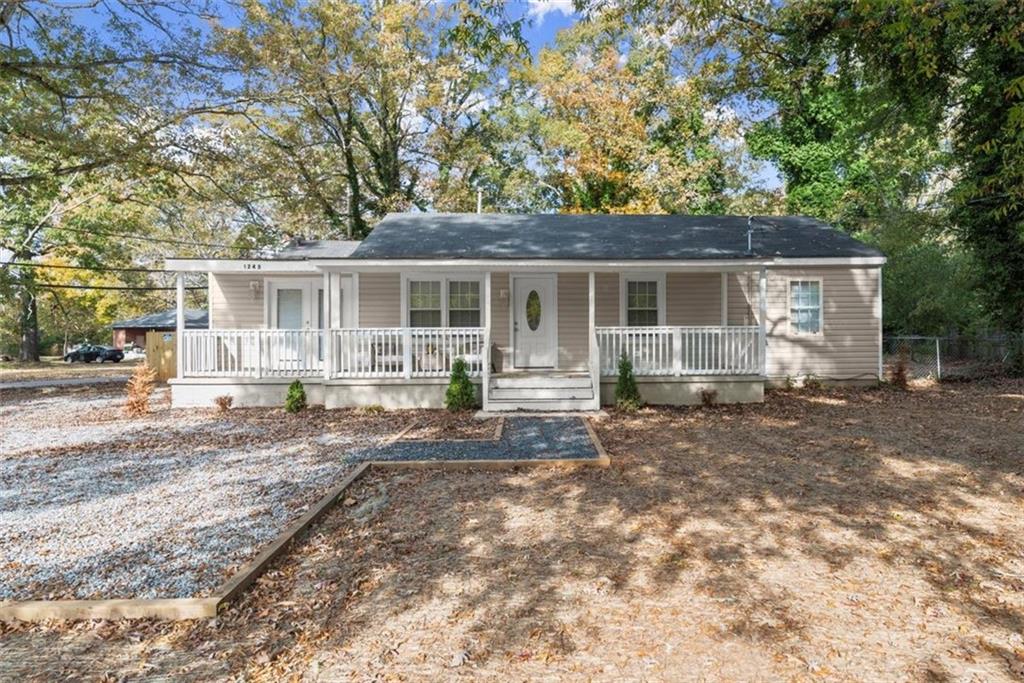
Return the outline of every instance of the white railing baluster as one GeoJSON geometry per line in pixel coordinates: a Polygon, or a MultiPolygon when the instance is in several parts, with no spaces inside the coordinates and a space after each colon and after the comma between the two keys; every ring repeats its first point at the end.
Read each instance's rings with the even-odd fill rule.
{"type": "Polygon", "coordinates": [[[595,327],[600,372],[605,376],[616,376],[619,357],[624,353],[632,360],[636,374],[653,376],[666,375],[727,375],[754,374],[758,373],[757,339],[758,330],[756,326],[655,326],[649,327],[595,327]]]}

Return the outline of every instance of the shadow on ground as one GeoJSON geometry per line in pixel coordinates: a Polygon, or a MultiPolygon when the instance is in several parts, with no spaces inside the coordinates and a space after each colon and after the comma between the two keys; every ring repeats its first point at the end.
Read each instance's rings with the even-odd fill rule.
{"type": "Polygon", "coordinates": [[[1014,679],[1024,674],[1024,383],[957,384],[921,391],[855,390],[772,394],[764,405],[649,411],[594,423],[614,463],[607,471],[540,470],[505,473],[373,474],[244,598],[213,623],[113,624],[8,629],[2,665],[10,674],[29,675],[57,658],[69,668],[206,678],[238,674],[251,677],[321,676],[325,679],[390,675],[415,679],[487,676],[616,679],[733,678],[1014,679]]]}

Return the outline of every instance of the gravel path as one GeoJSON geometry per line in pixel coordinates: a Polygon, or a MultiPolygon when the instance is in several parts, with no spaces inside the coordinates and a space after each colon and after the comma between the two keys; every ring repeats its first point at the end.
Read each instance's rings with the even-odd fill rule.
{"type": "Polygon", "coordinates": [[[53,378],[32,380],[6,381],[0,382],[0,392],[5,390],[38,388],[95,385],[95,384],[126,383],[130,376],[126,374],[124,375],[69,378],[53,378]]]}
{"type": "Polygon", "coordinates": [[[227,418],[210,411],[159,410],[148,419],[123,419],[119,394],[86,396],[52,395],[0,405],[0,599],[55,599],[188,597],[207,594],[300,514],[351,467],[344,454],[377,443],[394,431],[393,419],[377,418],[370,428],[340,410],[336,419],[351,419],[352,429],[321,424],[307,416],[299,420],[233,410],[227,418]]]}
{"type": "Polygon", "coordinates": [[[354,460],[431,460],[568,459],[596,459],[598,456],[581,417],[555,417],[547,418],[525,417],[510,417],[505,419],[505,425],[500,440],[477,440],[428,442],[416,441],[400,441],[387,445],[357,451],[348,456],[354,460]]]}

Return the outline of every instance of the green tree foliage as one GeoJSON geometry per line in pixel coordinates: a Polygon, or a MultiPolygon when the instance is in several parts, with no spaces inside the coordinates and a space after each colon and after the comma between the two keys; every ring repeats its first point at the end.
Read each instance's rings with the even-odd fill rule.
{"type": "Polygon", "coordinates": [[[445,407],[451,411],[459,411],[472,409],[477,406],[476,390],[469,378],[467,370],[467,365],[464,359],[460,357],[453,362],[450,379],[445,396],[445,407]]]}
{"type": "Polygon", "coordinates": [[[538,182],[552,189],[558,209],[571,212],[654,213],[723,213],[727,191],[738,183],[737,164],[727,146],[739,138],[735,118],[718,111],[697,82],[679,76],[671,50],[638,27],[630,26],[618,12],[600,12],[589,22],[581,23],[561,33],[554,48],[541,51],[534,65],[516,75],[525,95],[515,106],[521,129],[535,142],[534,161],[539,170],[538,182]]]}
{"type": "Polygon", "coordinates": [[[624,352],[618,362],[618,375],[615,390],[615,396],[616,406],[620,409],[628,411],[638,410],[643,404],[636,381],[631,361],[624,352]]]}

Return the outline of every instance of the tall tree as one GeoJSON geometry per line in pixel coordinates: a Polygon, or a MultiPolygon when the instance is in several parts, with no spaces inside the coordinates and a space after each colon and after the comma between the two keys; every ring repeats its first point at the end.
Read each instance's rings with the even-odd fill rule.
{"type": "MultiPolygon", "coordinates": [[[[221,67],[209,59],[202,30],[180,23],[181,16],[197,19],[203,10],[200,2],[139,3],[126,0],[80,5],[24,0],[6,1],[0,9],[0,196],[0,245],[18,262],[44,255],[64,238],[48,234],[82,207],[105,193],[99,174],[109,179],[144,178],[156,172],[180,176],[200,137],[189,131],[197,117],[225,109],[220,86],[221,67]]],[[[9,269],[4,281],[19,304],[20,357],[38,360],[38,292],[35,269],[9,269]]]]}
{"type": "Polygon", "coordinates": [[[561,210],[587,212],[625,212],[648,213],[675,212],[722,213],[728,191],[738,182],[735,143],[740,141],[734,118],[725,110],[715,108],[698,81],[679,71],[669,46],[653,38],[644,28],[629,24],[619,11],[604,11],[560,34],[554,49],[542,50],[535,65],[521,76],[533,93],[520,107],[526,122],[537,131],[537,162],[544,170],[545,181],[557,189],[561,210]]]}
{"type": "Polygon", "coordinates": [[[375,219],[389,212],[450,202],[452,179],[461,162],[471,157],[479,116],[496,85],[495,73],[521,53],[516,24],[503,19],[501,4],[488,1],[440,4],[422,0],[358,2],[342,0],[301,5],[288,2],[247,2],[240,26],[221,30],[221,49],[245,76],[243,92],[254,105],[243,116],[265,144],[262,159],[268,180],[266,194],[288,206],[286,192],[295,195],[294,215],[305,218],[308,231],[320,234],[366,235],[375,219]],[[422,182],[427,174],[434,178],[433,184],[422,182]]]}

